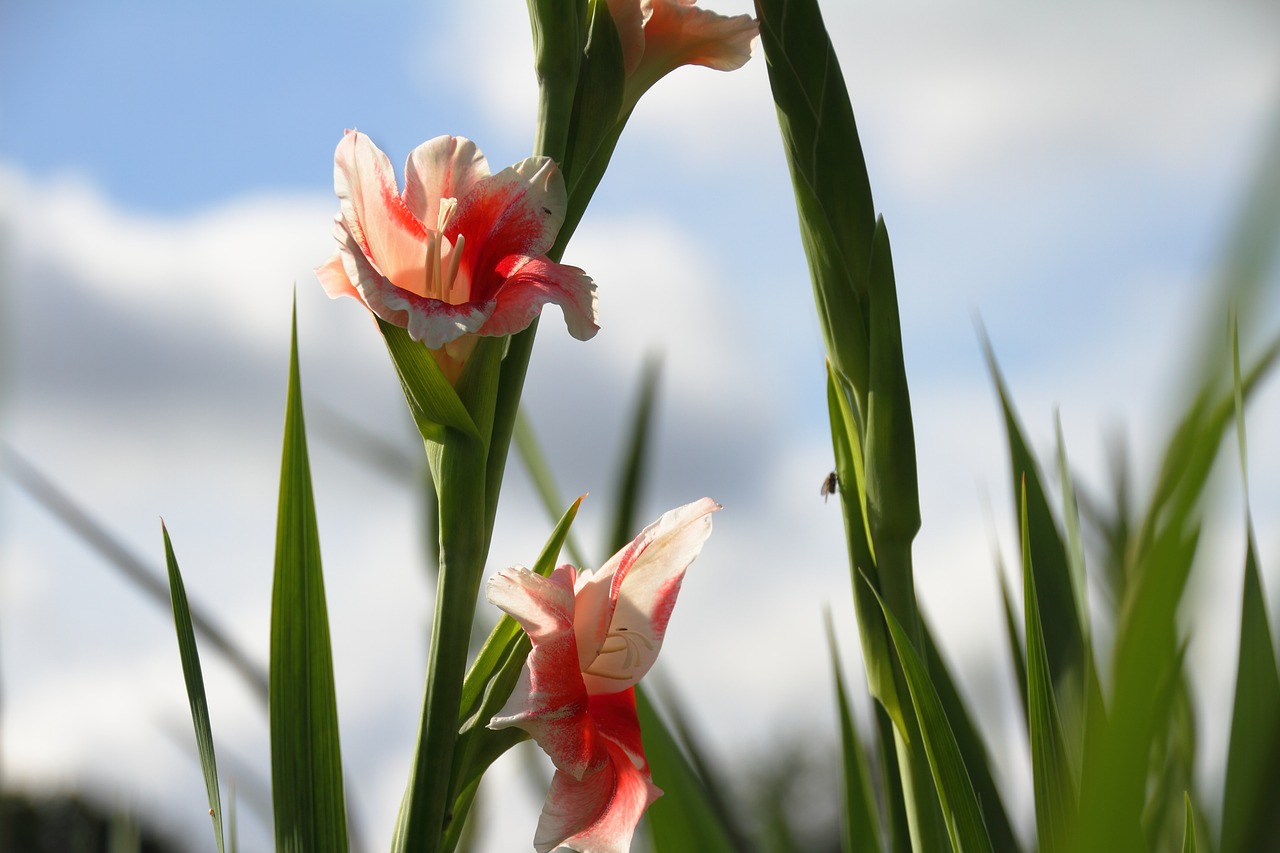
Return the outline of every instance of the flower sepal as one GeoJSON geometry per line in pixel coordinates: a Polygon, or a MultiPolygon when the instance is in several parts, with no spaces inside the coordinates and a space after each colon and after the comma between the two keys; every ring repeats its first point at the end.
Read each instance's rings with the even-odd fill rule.
{"type": "Polygon", "coordinates": [[[482,434],[453,386],[448,380],[431,352],[417,342],[413,341],[406,330],[377,317],[378,325],[401,384],[405,399],[418,430],[425,441],[437,444],[443,442],[445,428],[455,428],[478,441],[482,434]]]}

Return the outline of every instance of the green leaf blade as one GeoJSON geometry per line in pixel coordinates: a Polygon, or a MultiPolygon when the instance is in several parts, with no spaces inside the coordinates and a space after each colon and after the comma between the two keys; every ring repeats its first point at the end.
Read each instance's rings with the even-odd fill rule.
{"type": "MultiPolygon", "coordinates": [[[[172,606],[184,677],[202,770],[205,782],[217,850],[222,853],[225,848],[220,791],[215,754],[203,677],[189,605],[178,564],[167,530],[162,521],[162,533],[167,565],[172,606]]],[[[234,808],[232,818],[232,835],[234,839],[234,808]]]]}
{"type": "Polygon", "coordinates": [[[270,695],[269,705],[276,849],[288,853],[309,853],[320,850],[347,851],[348,835],[328,621],[303,416],[298,364],[296,316],[295,312],[285,424],[271,620],[270,695]]]}

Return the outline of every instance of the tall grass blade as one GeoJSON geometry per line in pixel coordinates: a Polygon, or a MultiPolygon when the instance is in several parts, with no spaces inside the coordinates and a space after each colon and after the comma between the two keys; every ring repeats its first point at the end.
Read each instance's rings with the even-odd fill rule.
{"type": "Polygon", "coordinates": [[[1051,676],[1055,686],[1079,680],[1083,671],[1084,629],[1081,622],[1082,604],[1077,601],[1076,584],[1073,580],[1066,546],[1052,514],[1037,463],[1026,440],[990,343],[983,332],[981,339],[991,375],[997,391],[1006,428],[1012,473],[1012,492],[1016,506],[1020,506],[1025,488],[1027,509],[1024,535],[1022,514],[1018,518],[1020,533],[1029,541],[1036,584],[1042,604],[1040,615],[1051,676]]]}
{"type": "Polygon", "coordinates": [[[858,734],[839,659],[834,629],[828,613],[827,624],[829,652],[831,656],[841,740],[843,777],[842,824],[842,841],[844,853],[869,853],[883,849],[883,838],[865,748],[858,734]]]}
{"type": "Polygon", "coordinates": [[[1026,660],[1021,637],[1018,631],[1013,602],[1007,579],[1002,566],[997,566],[997,573],[1001,591],[1006,636],[1014,669],[1015,678],[1018,686],[1020,703],[1028,733],[1030,724],[1030,715],[1028,703],[1028,681],[1026,660]]]}
{"type": "MultiPolygon", "coordinates": [[[[550,520],[556,520],[564,505],[554,475],[531,423],[524,411],[520,410],[517,415],[513,437],[518,453],[534,485],[545,512],[550,520]]],[[[564,546],[576,566],[583,567],[589,564],[571,532],[564,539],[564,546]]]]}
{"type": "Polygon", "coordinates": [[[347,851],[348,835],[330,642],[318,536],[306,443],[298,365],[296,313],[295,309],[285,424],[271,621],[270,718],[273,798],[277,852],[347,851]]]}
{"type": "Polygon", "coordinates": [[[217,850],[221,853],[225,850],[221,801],[216,760],[203,677],[188,602],[178,564],[167,530],[162,521],[162,533],[165,551],[173,613],[184,677],[207,794],[217,850]]]}
{"type": "Polygon", "coordinates": [[[607,549],[608,554],[615,553],[627,545],[641,526],[638,509],[646,478],[660,371],[660,359],[651,355],[644,364],[627,440],[621,463],[614,505],[614,521],[607,549]]]}

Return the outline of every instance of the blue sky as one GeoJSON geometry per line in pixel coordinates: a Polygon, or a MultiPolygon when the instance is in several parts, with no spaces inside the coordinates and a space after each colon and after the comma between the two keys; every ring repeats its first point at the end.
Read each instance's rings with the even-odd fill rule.
{"type": "MultiPolygon", "coordinates": [[[[307,405],[338,410],[413,453],[413,437],[387,361],[359,305],[326,300],[309,271],[332,251],[332,151],[346,126],[367,131],[399,167],[411,147],[440,132],[472,136],[496,169],[527,156],[534,113],[525,4],[509,0],[454,4],[279,5],[45,4],[8,0],[0,9],[0,294],[6,439],[71,491],[139,553],[159,558],[158,515],[167,520],[191,590],[264,659],[289,303],[297,284],[307,405]]],[[[876,197],[892,236],[915,410],[924,526],[915,551],[922,599],[952,647],[995,735],[1012,696],[996,624],[992,534],[1011,556],[1002,439],[972,320],[981,314],[1037,446],[1048,449],[1055,406],[1087,483],[1106,484],[1106,437],[1124,429],[1142,479],[1198,333],[1210,319],[1194,316],[1280,98],[1280,21],[1265,3],[1216,7],[1085,4],[1066,11],[990,2],[971,6],[824,4],[854,101],[876,197]]],[[[645,96],[566,258],[600,283],[602,333],[587,345],[570,340],[553,308],[543,323],[525,400],[567,494],[591,492],[580,523],[588,547],[601,536],[621,424],[642,353],[662,351],[665,371],[650,516],[708,493],[727,507],[684,589],[660,668],[681,690],[724,760],[746,762],[786,736],[830,725],[819,613],[832,604],[850,660],[856,655],[838,517],[816,494],[830,463],[819,341],[763,64],[759,56],[733,75],[685,68],[645,96]]],[[[193,845],[208,845],[198,772],[185,750],[185,702],[167,621],[9,483],[0,483],[0,748],[7,778],[38,786],[91,784],[113,801],[148,802],[193,845]]],[[[404,777],[421,679],[420,639],[429,596],[417,570],[415,496],[335,447],[312,409],[313,460],[333,620],[344,752],[360,783],[359,813],[375,848],[384,845],[404,777]]],[[[491,563],[531,561],[548,530],[517,465],[513,465],[491,563]]],[[[248,758],[265,754],[265,726],[230,674],[209,663],[219,745],[248,758]]],[[[1252,421],[1255,517],[1277,517],[1277,394],[1266,387],[1252,421]]],[[[1016,738],[997,742],[1013,797],[1026,774],[1016,738]]],[[[498,774],[529,817],[508,843],[526,840],[538,805],[505,769],[498,774]]],[[[1211,663],[1230,643],[1211,633],[1190,654],[1211,663]]],[[[1206,612],[1229,615],[1236,596],[1203,589],[1206,612]]],[[[1230,521],[1209,539],[1237,567],[1230,521]]],[[[1279,541],[1263,526],[1263,561],[1274,579],[1279,541]]],[[[748,11],[746,2],[706,3],[724,13],[748,11]]],[[[1230,686],[1218,666],[1204,694],[1230,686]]],[[[1276,329],[1274,298],[1258,326],[1276,329]]]]}

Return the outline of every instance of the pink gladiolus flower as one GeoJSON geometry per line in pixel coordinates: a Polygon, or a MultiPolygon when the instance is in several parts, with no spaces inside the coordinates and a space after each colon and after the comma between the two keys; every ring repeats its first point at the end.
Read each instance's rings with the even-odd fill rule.
{"type": "Polygon", "coordinates": [[[758,23],[748,15],[726,16],[696,6],[696,0],[608,0],[609,9],[620,37],[626,77],[623,114],[632,107],[643,93],[659,79],[681,65],[696,64],[724,71],[738,69],[750,59],[750,42],[758,33],[758,23]]]}
{"type": "Polygon", "coordinates": [[[516,726],[528,732],[551,757],[556,770],[534,838],[535,851],[545,853],[563,845],[583,853],[627,853],[637,820],[662,791],[653,785],[643,751],[633,687],[655,662],[687,566],[696,558],[711,530],[710,514],[721,507],[707,497],[664,514],[594,574],[564,564],[546,578],[519,565],[500,572],[487,583],[487,599],[517,620],[532,639],[532,649],[509,700],[488,726],[494,729],[516,726]]]}
{"type": "Polygon", "coordinates": [[[406,328],[411,337],[433,350],[446,375],[455,382],[479,335],[508,335],[525,329],[548,301],[560,305],[571,335],[583,341],[596,333],[596,285],[582,270],[550,261],[545,255],[553,244],[566,214],[567,193],[557,165],[547,157],[531,157],[494,175],[476,145],[463,137],[441,136],[420,145],[407,157],[404,192],[400,194],[390,161],[365,134],[347,130],[335,153],[335,189],[341,204],[334,229],[339,251],[315,272],[331,297],[353,296],[387,322],[406,328]]]}

